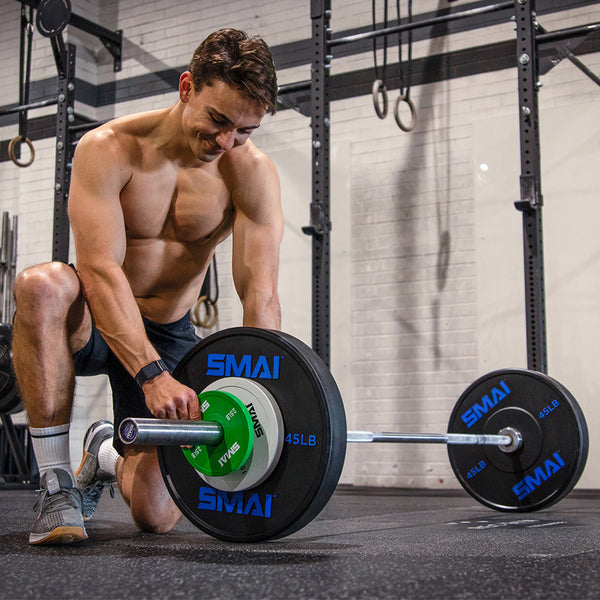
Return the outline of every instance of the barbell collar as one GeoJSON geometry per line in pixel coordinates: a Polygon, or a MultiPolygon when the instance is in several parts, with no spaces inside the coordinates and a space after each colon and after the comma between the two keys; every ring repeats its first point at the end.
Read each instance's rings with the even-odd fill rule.
{"type": "Polygon", "coordinates": [[[223,427],[216,421],[196,421],[141,418],[128,418],[123,420],[119,428],[119,437],[124,444],[167,446],[200,445],[218,445],[223,439],[223,427]]]}
{"type": "Polygon", "coordinates": [[[520,444],[520,437],[515,439],[512,435],[470,434],[455,434],[451,433],[443,434],[398,433],[390,432],[352,431],[347,431],[347,441],[355,443],[418,443],[468,445],[493,445],[505,447],[514,446],[515,450],[520,444]]]}

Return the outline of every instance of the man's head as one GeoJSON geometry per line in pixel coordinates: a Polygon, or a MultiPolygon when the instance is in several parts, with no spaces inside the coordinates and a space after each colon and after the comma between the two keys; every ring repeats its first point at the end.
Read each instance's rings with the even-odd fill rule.
{"type": "Polygon", "coordinates": [[[245,32],[234,29],[221,29],[208,36],[195,51],[189,67],[195,89],[198,93],[204,86],[213,84],[216,79],[236,89],[245,96],[264,107],[266,112],[275,113],[277,104],[277,83],[276,74],[271,53],[266,43],[261,38],[248,36],[245,32]]]}

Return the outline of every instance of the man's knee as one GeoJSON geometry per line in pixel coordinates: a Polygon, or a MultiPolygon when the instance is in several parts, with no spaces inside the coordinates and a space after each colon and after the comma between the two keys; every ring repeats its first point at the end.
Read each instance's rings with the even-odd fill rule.
{"type": "Polygon", "coordinates": [[[138,498],[135,498],[131,505],[131,511],[132,517],[138,529],[143,532],[156,533],[168,533],[176,524],[181,516],[180,512],[169,497],[169,504],[158,507],[146,502],[140,502],[138,498]]]}
{"type": "Polygon", "coordinates": [[[182,515],[169,494],[161,474],[155,449],[143,450],[133,450],[128,448],[125,452],[125,457],[117,471],[121,490],[130,507],[132,517],[136,525],[142,532],[165,533],[171,530],[176,524],[182,515]]]}
{"type": "Polygon", "coordinates": [[[73,304],[81,295],[79,280],[74,270],[66,264],[59,262],[51,262],[30,267],[19,274],[15,280],[14,289],[17,311],[21,317],[31,312],[40,316],[47,314],[54,316],[59,312],[66,317],[73,304]]]}

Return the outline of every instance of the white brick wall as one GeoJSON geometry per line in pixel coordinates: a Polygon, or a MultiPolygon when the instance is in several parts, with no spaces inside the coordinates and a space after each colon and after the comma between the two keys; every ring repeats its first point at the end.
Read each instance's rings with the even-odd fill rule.
{"type": "MultiPolygon", "coordinates": [[[[476,129],[483,120],[506,119],[517,132],[517,80],[514,68],[412,88],[412,96],[418,111],[418,125],[411,135],[398,130],[391,115],[383,122],[375,117],[370,96],[348,99],[332,104],[332,141],[349,147],[349,192],[331,236],[339,235],[339,222],[347,217],[351,231],[350,273],[351,367],[341,381],[351,428],[444,431],[455,399],[478,373],[489,352],[478,334],[481,328],[478,299],[482,275],[494,283],[494,269],[480,273],[477,264],[481,236],[476,207],[476,185],[480,174],[474,153],[476,129]],[[451,241],[446,274],[439,275],[440,243],[446,233],[451,241]]],[[[95,38],[71,29],[67,38],[77,45],[77,76],[97,85],[185,65],[201,38],[218,27],[234,26],[262,35],[272,45],[310,37],[310,2],[220,1],[73,0],[73,12],[113,29],[124,29],[123,71],[114,74],[111,57],[95,38]]],[[[29,169],[20,170],[10,163],[0,163],[0,208],[20,215],[19,268],[50,258],[53,172],[53,139],[36,142],[37,161],[29,169]]],[[[351,449],[344,480],[364,485],[442,488],[456,486],[444,449],[436,446],[379,446],[351,449]]],[[[576,111],[599,104],[599,88],[566,61],[546,75],[540,99],[542,113],[561,106],[576,111]]],[[[309,120],[290,110],[267,120],[254,135],[257,145],[273,155],[292,149],[309,162],[309,120]]],[[[0,3],[0,50],[4,76],[0,81],[3,105],[17,100],[19,7],[17,2],[0,3]]],[[[415,43],[414,58],[512,39],[512,24],[508,23],[415,43]]],[[[73,462],[78,460],[80,439],[89,421],[110,412],[105,379],[79,384],[73,427],[73,462]]],[[[239,324],[240,310],[231,280],[231,245],[226,241],[218,252],[220,283],[220,328],[239,324]]],[[[78,106],[77,110],[99,119],[165,106],[177,100],[174,92],[97,108],[78,106]]],[[[371,24],[371,4],[362,0],[333,0],[333,32],[371,24]]],[[[600,20],[600,3],[539,18],[549,30],[600,20]]],[[[32,79],[40,80],[56,72],[48,41],[36,35],[32,79]]],[[[373,67],[369,52],[333,61],[333,74],[373,67]]],[[[589,423],[599,421],[592,401],[595,382],[590,374],[587,381],[578,381],[589,423]]],[[[285,290],[293,287],[287,262],[280,279],[284,316],[297,314],[298,308],[285,290]]],[[[594,445],[585,478],[587,487],[599,487],[598,450],[594,445]]],[[[309,66],[300,66],[279,73],[280,84],[309,79],[309,66]]],[[[442,4],[437,0],[415,2],[415,14],[436,11],[442,4]]],[[[286,232],[293,236],[308,222],[308,196],[302,222],[286,222],[286,232]]],[[[510,173],[502,185],[514,195],[518,194],[518,172],[510,173]]],[[[582,57],[591,69],[600,72],[600,55],[582,57]]],[[[307,324],[287,319],[286,328],[303,332],[307,324]]],[[[3,140],[13,137],[16,127],[2,127],[0,133],[3,140]]],[[[521,347],[508,359],[523,366],[521,347]]],[[[342,353],[341,342],[333,337],[334,358],[342,353]]],[[[397,97],[396,81],[389,83],[391,102],[397,97]]],[[[388,61],[397,61],[397,48],[390,47],[388,61]]],[[[496,259],[501,263],[506,251],[498,247],[496,259]]],[[[517,145],[505,147],[505,152],[519,154],[517,145]]],[[[596,281],[591,279],[587,293],[593,295],[596,281]]],[[[508,206],[518,227],[520,215],[508,206]]],[[[512,268],[522,278],[521,262],[512,268]]],[[[298,257],[298,261],[310,261],[309,255],[298,257]]],[[[335,260],[331,270],[342,268],[335,260]]],[[[558,338],[560,345],[572,342],[558,338]]]]}

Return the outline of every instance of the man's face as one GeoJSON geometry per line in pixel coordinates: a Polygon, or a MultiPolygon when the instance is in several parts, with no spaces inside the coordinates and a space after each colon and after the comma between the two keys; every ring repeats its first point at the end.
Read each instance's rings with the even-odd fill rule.
{"type": "Polygon", "coordinates": [[[258,104],[220,80],[216,80],[210,85],[206,85],[199,92],[193,89],[190,76],[188,84],[191,86],[184,100],[185,106],[182,121],[183,128],[193,154],[199,159],[205,162],[210,162],[228,150],[245,143],[253,131],[259,127],[266,110],[258,104]]]}

